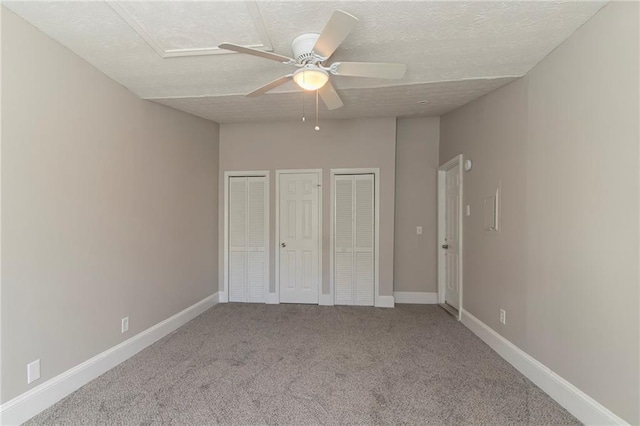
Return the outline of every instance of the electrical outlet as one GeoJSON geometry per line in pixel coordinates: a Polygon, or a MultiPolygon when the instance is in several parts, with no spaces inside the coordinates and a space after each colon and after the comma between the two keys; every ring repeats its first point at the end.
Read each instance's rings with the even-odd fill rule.
{"type": "Polygon", "coordinates": [[[467,217],[471,215],[471,212],[470,205],[466,205],[465,213],[467,217]]]}
{"type": "Polygon", "coordinates": [[[36,380],[40,379],[40,360],[38,359],[27,365],[27,383],[29,384],[36,380]]]}
{"type": "Polygon", "coordinates": [[[423,230],[422,226],[417,226],[416,229],[416,234],[418,235],[422,235],[423,231],[423,230]]]}
{"type": "Polygon", "coordinates": [[[121,323],[121,332],[124,333],[128,331],[129,327],[129,317],[124,317],[126,318],[122,318],[121,323]]]}
{"type": "Polygon", "coordinates": [[[500,323],[507,325],[506,324],[506,311],[504,309],[500,309],[500,323]]]}

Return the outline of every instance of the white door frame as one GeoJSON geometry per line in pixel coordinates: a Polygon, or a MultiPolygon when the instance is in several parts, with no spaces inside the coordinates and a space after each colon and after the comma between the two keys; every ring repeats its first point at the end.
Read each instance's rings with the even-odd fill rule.
{"type": "Polygon", "coordinates": [[[276,298],[271,302],[279,305],[280,295],[280,241],[280,231],[279,227],[280,219],[280,213],[279,209],[280,203],[280,176],[283,174],[314,173],[318,174],[319,189],[318,194],[318,241],[319,245],[318,249],[318,275],[318,299],[320,302],[322,295],[322,253],[323,243],[322,224],[323,220],[322,209],[323,190],[322,169],[280,169],[275,171],[275,190],[276,194],[275,207],[275,290],[276,298]]]}
{"type": "MultiPolygon", "coordinates": [[[[266,205],[265,214],[265,220],[268,225],[270,224],[269,217],[269,193],[270,189],[269,180],[269,171],[224,171],[224,191],[223,195],[224,201],[224,231],[223,254],[223,279],[224,289],[219,295],[219,303],[228,303],[229,287],[229,272],[228,268],[229,254],[228,246],[229,242],[229,181],[231,177],[265,177],[265,201],[266,205]]],[[[266,226],[265,267],[266,276],[269,277],[269,249],[268,247],[270,226],[266,226]]],[[[267,278],[265,286],[265,303],[267,302],[269,293],[269,279],[267,278]]]]}
{"type": "Polygon", "coordinates": [[[374,196],[375,198],[374,211],[374,306],[381,307],[379,297],[379,232],[379,211],[380,189],[379,178],[380,168],[341,168],[339,169],[331,169],[330,174],[330,290],[329,297],[325,298],[325,303],[321,304],[334,305],[335,301],[334,297],[334,282],[335,278],[334,267],[334,244],[335,222],[334,216],[335,202],[335,175],[374,174],[374,196]]]}
{"type": "Polygon", "coordinates": [[[463,155],[459,154],[439,167],[437,179],[438,195],[438,235],[437,242],[438,264],[438,303],[445,303],[445,256],[441,246],[445,244],[445,214],[446,202],[445,198],[446,190],[446,172],[457,167],[459,179],[459,210],[458,219],[459,231],[458,236],[459,258],[458,270],[459,284],[459,300],[458,319],[460,320],[463,307],[463,212],[464,208],[463,197],[463,155]]]}

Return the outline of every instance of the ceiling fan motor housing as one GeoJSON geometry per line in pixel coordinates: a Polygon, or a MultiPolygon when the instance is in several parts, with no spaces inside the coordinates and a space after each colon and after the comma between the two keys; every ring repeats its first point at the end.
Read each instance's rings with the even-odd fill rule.
{"type": "Polygon", "coordinates": [[[301,64],[320,62],[320,58],[312,53],[312,51],[320,34],[316,33],[306,33],[298,36],[292,41],[292,51],[297,62],[301,64]]]}

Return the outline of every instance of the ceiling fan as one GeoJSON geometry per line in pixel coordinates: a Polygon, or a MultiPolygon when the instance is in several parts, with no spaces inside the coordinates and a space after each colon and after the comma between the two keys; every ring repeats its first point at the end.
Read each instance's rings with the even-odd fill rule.
{"type": "Polygon", "coordinates": [[[350,33],[358,22],[357,18],[343,11],[337,10],[333,14],[321,33],[305,33],[295,38],[292,43],[293,58],[229,43],[220,43],[219,48],[260,57],[292,65],[298,68],[295,72],[281,77],[253,91],[245,96],[252,97],[261,95],[287,82],[291,79],[304,90],[317,91],[329,110],[336,109],[342,107],[343,103],[330,81],[330,75],[392,79],[399,79],[403,77],[406,71],[406,64],[357,62],[335,62],[329,65],[324,64],[350,33]]]}

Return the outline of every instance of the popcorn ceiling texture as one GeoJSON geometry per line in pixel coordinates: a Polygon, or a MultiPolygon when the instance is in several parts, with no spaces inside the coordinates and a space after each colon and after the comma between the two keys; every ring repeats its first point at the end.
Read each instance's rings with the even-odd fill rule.
{"type": "Polygon", "coordinates": [[[214,2],[168,1],[153,2],[143,1],[134,1],[123,4],[124,8],[140,23],[158,43],[166,49],[182,49],[205,48],[213,47],[224,40],[214,40],[212,31],[219,35],[224,35],[238,44],[247,45],[258,45],[262,43],[243,2],[214,2]],[[218,13],[222,10],[226,13],[218,13]],[[179,19],[185,16],[187,19],[179,19]]]}
{"type": "MultiPolygon", "coordinates": [[[[329,112],[321,101],[319,115],[321,120],[366,117],[421,116],[439,116],[469,102],[477,97],[479,92],[486,93],[516,79],[511,78],[484,79],[404,85],[367,89],[345,89],[340,91],[340,95],[346,106],[329,112]],[[427,104],[419,104],[423,100],[428,100],[427,104]]],[[[243,95],[158,99],[153,101],[220,123],[239,122],[245,121],[248,115],[254,121],[262,121],[294,119],[302,119],[302,103],[304,98],[305,111],[310,124],[315,122],[315,93],[307,93],[303,94],[299,91],[290,91],[286,93],[269,93],[257,98],[248,98],[243,95]]],[[[287,89],[295,89],[295,82],[286,83],[287,89]]]]}
{"type": "MultiPolygon", "coordinates": [[[[493,89],[484,79],[523,75],[599,10],[607,2],[348,2],[264,2],[257,3],[275,52],[291,56],[290,40],[303,32],[320,32],[335,9],[345,10],[359,18],[359,24],[329,61],[403,62],[409,68],[404,79],[397,81],[361,78],[336,77],[331,80],[345,98],[345,108],[335,113],[342,118],[360,117],[363,109],[369,116],[402,115],[390,109],[384,92],[369,89],[400,85],[468,80],[461,83],[466,96],[460,96],[460,87],[447,82],[430,102],[431,111],[409,111],[410,114],[432,115],[455,108],[493,89]],[[371,105],[350,105],[361,98],[367,99],[371,105]]],[[[51,37],[67,47],[142,98],[178,98],[199,97],[193,101],[161,101],[177,108],[217,111],[222,101],[232,101],[231,110],[238,102],[228,95],[243,95],[264,84],[292,71],[293,67],[258,58],[236,54],[170,58],[163,58],[105,2],[10,2],[2,3],[51,37]]],[[[260,42],[246,7],[235,2],[133,3],[122,4],[155,40],[166,49],[214,47],[224,41],[255,44],[260,42]]],[[[262,106],[291,112],[279,115],[283,118],[298,118],[300,111],[289,106],[291,96],[272,94],[267,105],[263,99],[252,99],[245,108],[236,109],[232,121],[251,121],[265,118],[262,106]]],[[[275,93],[297,90],[292,84],[275,93]]],[[[400,96],[397,89],[390,92],[390,96],[400,96]]]]}

